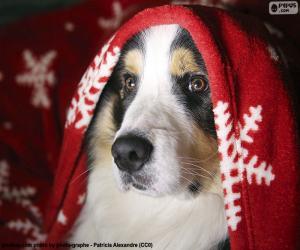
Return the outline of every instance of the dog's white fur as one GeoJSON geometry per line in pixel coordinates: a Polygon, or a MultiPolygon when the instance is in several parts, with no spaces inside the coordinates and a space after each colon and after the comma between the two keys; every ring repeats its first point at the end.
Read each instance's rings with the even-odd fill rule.
{"type": "MultiPolygon", "coordinates": [[[[108,149],[95,154],[96,163],[89,177],[87,199],[70,240],[77,243],[87,242],[91,244],[95,242],[115,242],[130,243],[149,242],[153,243],[153,249],[172,249],[176,250],[215,249],[218,242],[226,238],[227,230],[222,193],[219,176],[215,177],[214,181],[218,185],[212,185],[205,191],[192,198],[185,195],[180,185],[180,157],[186,155],[190,145],[185,145],[185,142],[194,140],[194,126],[176,98],[171,93],[172,84],[169,71],[170,47],[177,33],[178,25],[164,25],[150,28],[144,33],[145,45],[144,68],[137,94],[127,111],[120,129],[114,138],[136,129],[146,132],[155,148],[154,156],[150,163],[144,167],[145,173],[154,178],[149,189],[141,191],[123,184],[120,171],[116,166],[108,149]]],[[[98,118],[103,119],[111,115],[111,105],[107,104],[98,118]]]]}
{"type": "Polygon", "coordinates": [[[222,198],[216,194],[200,194],[196,199],[185,199],[171,196],[155,198],[139,194],[134,191],[129,191],[122,194],[116,186],[111,168],[111,162],[105,162],[94,171],[89,180],[87,200],[78,222],[78,226],[73,236],[71,241],[80,243],[84,242],[88,242],[92,244],[95,242],[129,242],[149,242],[153,243],[153,249],[189,250],[214,249],[216,243],[226,237],[226,224],[223,209],[224,206],[222,198]]]}

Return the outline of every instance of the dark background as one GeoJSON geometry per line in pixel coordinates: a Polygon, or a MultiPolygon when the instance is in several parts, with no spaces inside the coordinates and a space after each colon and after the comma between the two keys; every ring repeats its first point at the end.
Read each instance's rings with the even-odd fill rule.
{"type": "Polygon", "coordinates": [[[65,8],[69,6],[75,5],[85,0],[0,0],[0,25],[2,25],[19,19],[23,17],[39,13],[44,13],[42,12],[58,9],[65,8]]]}

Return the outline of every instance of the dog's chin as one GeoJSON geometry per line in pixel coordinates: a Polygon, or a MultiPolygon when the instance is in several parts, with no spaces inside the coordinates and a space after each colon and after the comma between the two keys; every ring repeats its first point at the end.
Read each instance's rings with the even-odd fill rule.
{"type": "Polygon", "coordinates": [[[114,168],[114,174],[118,188],[120,191],[125,193],[130,191],[138,193],[142,195],[144,195],[154,197],[159,197],[164,196],[169,194],[169,193],[157,188],[156,186],[155,178],[149,174],[143,173],[144,172],[139,173],[129,174],[129,173],[118,170],[116,166],[114,168]]]}
{"type": "Polygon", "coordinates": [[[125,172],[119,171],[118,172],[116,177],[117,181],[117,185],[120,191],[123,192],[133,191],[143,195],[151,196],[155,197],[159,196],[159,192],[153,188],[151,178],[146,176],[132,175],[125,172]]]}

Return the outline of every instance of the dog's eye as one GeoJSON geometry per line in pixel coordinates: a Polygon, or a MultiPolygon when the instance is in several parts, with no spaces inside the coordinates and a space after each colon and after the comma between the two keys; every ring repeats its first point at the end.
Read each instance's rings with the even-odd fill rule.
{"type": "Polygon", "coordinates": [[[205,90],[206,90],[207,86],[207,82],[204,76],[200,75],[193,75],[190,77],[189,88],[190,92],[199,93],[205,90]]]}
{"type": "Polygon", "coordinates": [[[129,91],[131,91],[135,89],[136,87],[136,82],[135,77],[130,74],[125,74],[124,77],[125,88],[129,91]]]}

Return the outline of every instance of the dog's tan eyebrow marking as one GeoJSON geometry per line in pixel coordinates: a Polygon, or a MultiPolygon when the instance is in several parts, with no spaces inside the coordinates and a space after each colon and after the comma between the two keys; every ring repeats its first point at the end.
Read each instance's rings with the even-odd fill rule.
{"type": "Polygon", "coordinates": [[[125,70],[126,70],[137,75],[140,75],[142,71],[143,62],[142,58],[143,59],[141,51],[137,49],[134,49],[127,52],[124,57],[124,62],[125,70]]]}
{"type": "Polygon", "coordinates": [[[185,73],[190,72],[197,72],[199,71],[199,67],[197,64],[192,51],[186,48],[176,48],[172,53],[171,59],[170,70],[172,75],[177,76],[183,76],[185,73]]]}

